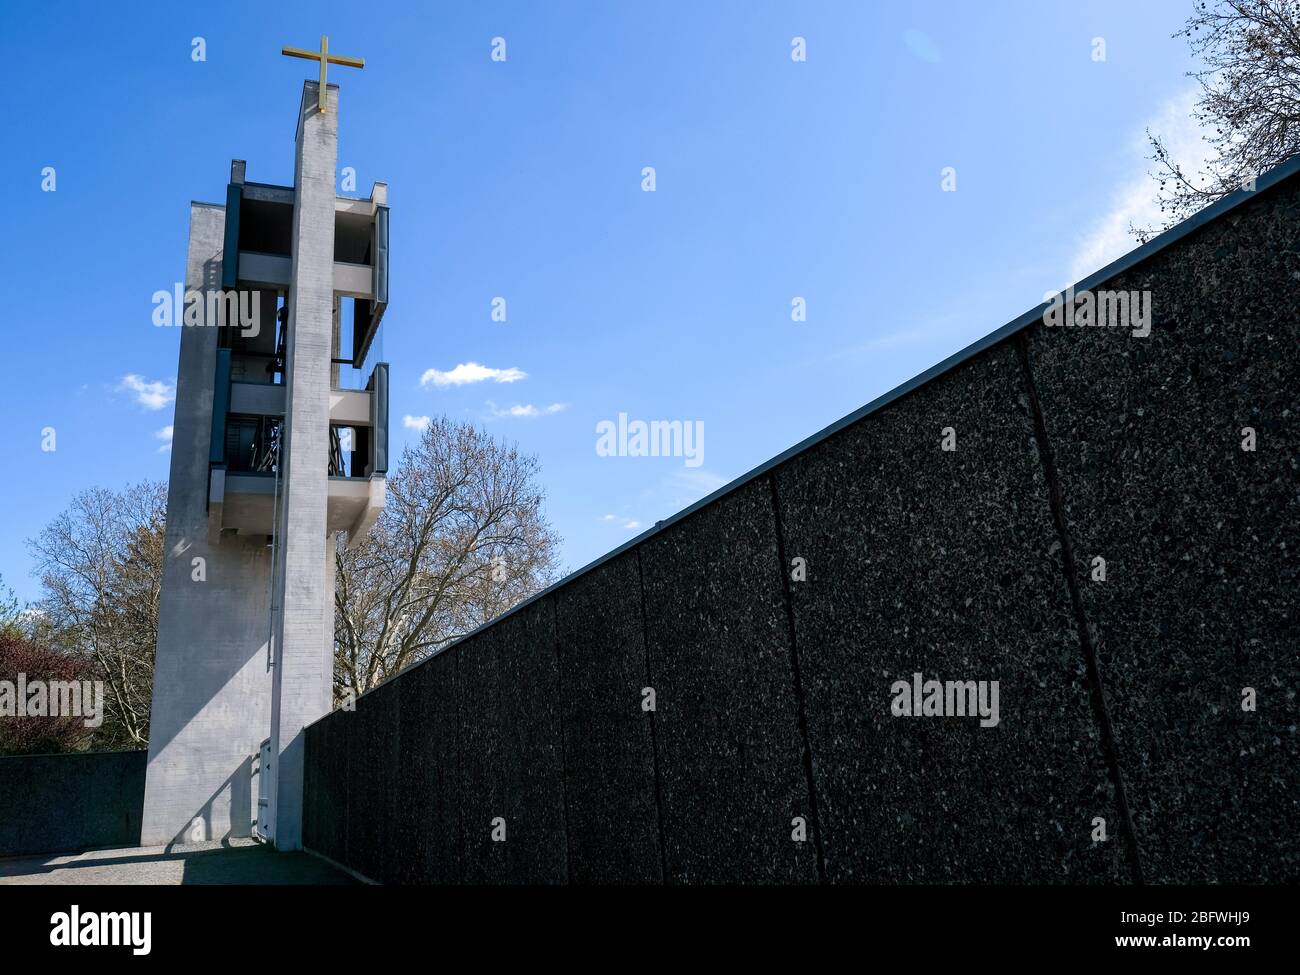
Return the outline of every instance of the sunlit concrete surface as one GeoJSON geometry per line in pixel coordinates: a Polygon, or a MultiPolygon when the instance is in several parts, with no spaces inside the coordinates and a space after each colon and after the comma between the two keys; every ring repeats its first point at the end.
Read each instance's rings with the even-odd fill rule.
{"type": "Polygon", "coordinates": [[[213,843],[181,846],[104,849],[78,854],[0,859],[0,884],[101,885],[196,885],[201,884],[278,885],[354,884],[353,877],[309,853],[279,853],[255,841],[241,840],[224,845],[213,843]]]}

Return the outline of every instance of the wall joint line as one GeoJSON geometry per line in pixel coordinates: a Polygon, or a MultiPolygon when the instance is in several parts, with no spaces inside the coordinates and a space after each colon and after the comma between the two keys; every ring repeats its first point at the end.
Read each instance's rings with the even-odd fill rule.
{"type": "MultiPolygon", "coordinates": [[[[662,787],[658,744],[657,739],[655,710],[650,710],[649,715],[650,733],[655,785],[655,796],[661,865],[662,883],[666,885],[669,881],[662,796],[662,787]]],[[[641,553],[641,547],[637,545],[636,550],[638,574],[638,586],[640,594],[643,643],[645,659],[647,686],[654,687],[652,670],[650,664],[650,653],[646,610],[645,587],[641,553]]]]}
{"type": "Polygon", "coordinates": [[[768,476],[775,523],[779,573],[781,578],[788,626],[793,687],[796,699],[798,723],[802,746],[802,761],[810,803],[809,816],[813,831],[816,853],[819,882],[825,885],[828,881],[813,770],[812,753],[807,721],[805,699],[798,656],[789,564],[786,555],[783,522],[775,475],[768,476]]]}
{"type": "Polygon", "coordinates": [[[1082,595],[1075,573],[1075,562],[1072,541],[1065,518],[1064,503],[1053,446],[1049,437],[1030,362],[1027,333],[1023,331],[1016,336],[1015,341],[1032,413],[1035,435],[1049,493],[1049,502],[1062,556],[1062,565],[1085,661],[1095,713],[1101,733],[1103,749],[1115,790],[1128,848],[1130,863],[1137,884],[1144,884],[1144,876],[1137,833],[1128,802],[1111,719],[1106,701],[1097,654],[1087,619],[1082,595]]]}

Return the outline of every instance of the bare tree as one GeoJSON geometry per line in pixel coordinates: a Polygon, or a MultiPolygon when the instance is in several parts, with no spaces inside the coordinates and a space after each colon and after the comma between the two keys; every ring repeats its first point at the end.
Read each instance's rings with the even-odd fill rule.
{"type": "Polygon", "coordinates": [[[55,518],[29,545],[42,583],[36,635],[54,649],[92,664],[92,676],[105,682],[105,722],[96,736],[96,748],[137,747],[147,745],[159,600],[163,567],[166,486],[158,482],[145,482],[117,492],[97,487],[77,495],[69,509],[55,518]]]}
{"type": "Polygon", "coordinates": [[[1214,154],[1199,173],[1190,173],[1171,154],[1162,136],[1147,131],[1156,168],[1152,174],[1159,182],[1158,198],[1166,223],[1160,228],[1132,228],[1142,242],[1237,189],[1300,150],[1300,0],[1199,0],[1185,27],[1172,36],[1185,36],[1206,67],[1191,74],[1202,88],[1193,117],[1199,123],[1214,154]]]}
{"type": "Polygon", "coordinates": [[[408,447],[389,481],[387,503],[371,534],[356,547],[336,555],[335,676],[336,701],[358,695],[480,625],[550,583],[556,577],[556,539],[542,513],[543,493],[535,481],[540,468],[536,460],[471,425],[443,418],[431,422],[415,445],[408,447]]]}

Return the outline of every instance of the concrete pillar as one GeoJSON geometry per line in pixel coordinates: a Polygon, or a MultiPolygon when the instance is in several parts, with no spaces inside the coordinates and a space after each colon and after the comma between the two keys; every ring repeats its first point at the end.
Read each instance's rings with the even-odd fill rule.
{"type": "Polygon", "coordinates": [[[274,657],[271,737],[274,787],[270,798],[275,846],[283,851],[302,848],[304,727],[331,710],[333,592],[325,575],[329,406],[333,329],[333,263],[338,104],[338,86],[328,85],[328,113],[318,111],[317,82],[304,84],[296,143],[295,190],[286,364],[286,426],[277,537],[277,579],[280,597],[274,657]]]}

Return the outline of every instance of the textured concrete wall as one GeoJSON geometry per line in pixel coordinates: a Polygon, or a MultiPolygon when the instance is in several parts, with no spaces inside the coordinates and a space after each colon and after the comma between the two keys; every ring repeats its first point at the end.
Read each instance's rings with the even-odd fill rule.
{"type": "Polygon", "coordinates": [[[1030,361],[1055,462],[1074,559],[1072,568],[1099,659],[1146,879],[1152,882],[1295,882],[1300,874],[1300,752],[1295,691],[1300,684],[1300,600],[1300,323],[1293,305],[1299,274],[1300,188],[1295,179],[1110,282],[1107,287],[1151,291],[1154,316],[1151,335],[1141,340],[1111,329],[1032,329],[1027,336],[1030,361]],[[1243,426],[1256,429],[1257,450],[1243,451],[1243,426]],[[1093,581],[1092,560],[1105,558],[1106,581],[1093,581]],[[1244,688],[1255,689],[1257,711],[1242,710],[1244,688]]]}
{"type": "Polygon", "coordinates": [[[23,756],[0,756],[0,857],[34,854],[72,852],[94,848],[133,846],[139,844],[148,753],[140,751],[23,756]]]}
{"type": "MultiPolygon", "coordinates": [[[[166,560],[160,604],[142,842],[150,844],[249,836],[255,814],[253,772],[260,744],[269,729],[271,688],[267,669],[271,576],[270,552],[262,540],[225,537],[218,546],[208,543],[208,476],[217,328],[187,327],[181,329],[166,531],[166,560]]],[[[220,288],[225,208],[197,203],[192,206],[186,289],[202,290],[220,288]]]]}
{"type": "Polygon", "coordinates": [[[477,635],[458,656],[456,687],[459,705],[461,862],[465,882],[558,883],[567,879],[564,771],[553,600],[544,598],[477,635]],[[493,828],[505,825],[505,842],[493,838],[493,828]]]}
{"type": "Polygon", "coordinates": [[[768,479],[760,478],[640,546],[651,684],[657,691],[656,730],[667,875],[669,882],[816,882],[818,873],[813,842],[791,842],[792,821],[812,814],[803,761],[788,623],[778,558],[775,516],[768,479]]]}
{"type": "Polygon", "coordinates": [[[639,559],[634,551],[618,557],[556,592],[556,640],[560,670],[560,719],[563,730],[570,881],[577,883],[655,883],[663,877],[660,843],[654,748],[656,714],[643,708],[643,689],[650,687],[639,559]]]}
{"type": "Polygon", "coordinates": [[[809,578],[790,585],[829,880],[866,882],[1074,882],[1125,879],[1124,842],[1093,844],[1091,820],[1100,815],[1117,831],[1120,821],[1093,714],[1021,366],[1013,344],[1003,343],[791,460],[776,475],[787,559],[805,558],[809,578]],[[927,679],[999,681],[999,725],[987,728],[964,718],[893,717],[890,686],[919,672],[927,679]],[[953,428],[957,450],[942,451],[942,430],[953,428]]]}
{"type": "Polygon", "coordinates": [[[1156,318],[1147,339],[1123,329],[1046,329],[1033,313],[956,361],[361,699],[357,714],[335,713],[309,729],[313,825],[306,844],[336,856],[379,880],[474,882],[1163,882],[1300,880],[1300,797],[1295,690],[1300,677],[1298,590],[1300,329],[1287,301],[1300,277],[1300,175],[1294,175],[1167,239],[1092,288],[1151,290],[1156,318]],[[998,682],[998,724],[983,727],[978,716],[895,716],[893,685],[918,673],[929,680],[998,682]],[[507,842],[490,841],[493,816],[508,822],[507,842]],[[1256,429],[1257,450],[1241,450],[1244,426],[1256,429]],[[641,708],[643,688],[654,689],[655,710],[641,708]],[[957,449],[941,449],[947,427],[957,449]]]}
{"type": "Polygon", "coordinates": [[[389,882],[442,883],[457,882],[461,877],[458,697],[456,687],[456,655],[442,655],[412,673],[413,680],[395,682],[399,690],[399,765],[396,790],[397,812],[389,826],[389,841],[398,860],[385,876],[389,882]]]}

